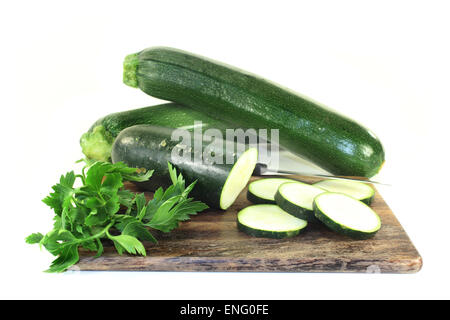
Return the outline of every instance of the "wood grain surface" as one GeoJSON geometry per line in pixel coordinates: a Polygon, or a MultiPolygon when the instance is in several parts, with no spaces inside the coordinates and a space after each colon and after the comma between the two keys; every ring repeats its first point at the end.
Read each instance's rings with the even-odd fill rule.
{"type": "MultiPolygon", "coordinates": [[[[219,271],[242,272],[347,272],[380,273],[414,273],[421,269],[422,259],[400,224],[388,206],[377,192],[371,207],[378,213],[382,221],[382,227],[373,239],[365,240],[353,240],[335,233],[320,224],[310,224],[303,233],[295,237],[282,240],[251,237],[239,231],[236,226],[236,216],[238,211],[251,204],[246,200],[246,189],[228,211],[206,211],[192,217],[191,221],[183,222],[180,227],[170,233],[154,232],[155,237],[159,240],[159,244],[144,243],[148,252],[146,257],[127,255],[119,256],[109,242],[105,244],[105,252],[100,258],[94,258],[94,253],[80,250],[80,262],[71,268],[76,270],[127,271],[219,271]]],[[[318,179],[295,176],[290,177],[307,182],[314,182],[318,179]]],[[[127,188],[137,191],[130,183],[127,188]]],[[[252,180],[259,179],[253,176],[252,180]]]]}

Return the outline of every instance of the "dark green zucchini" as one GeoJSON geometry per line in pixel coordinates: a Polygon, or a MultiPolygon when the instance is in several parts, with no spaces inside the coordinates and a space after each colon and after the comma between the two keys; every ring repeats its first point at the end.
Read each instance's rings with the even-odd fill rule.
{"type": "Polygon", "coordinates": [[[245,187],[255,167],[258,153],[256,148],[250,148],[241,154],[237,155],[231,151],[231,163],[227,165],[225,143],[221,146],[213,148],[207,137],[171,140],[175,129],[148,125],[136,125],[123,130],[117,137],[113,144],[111,155],[113,163],[121,161],[131,167],[154,170],[152,177],[148,182],[138,184],[143,188],[154,192],[159,186],[166,187],[172,185],[167,165],[170,161],[190,184],[197,179],[197,183],[191,194],[195,198],[206,203],[211,207],[225,209],[232,205],[239,194],[245,187]],[[223,154],[222,165],[219,160],[218,154],[223,154]],[[194,147],[199,145],[200,139],[203,145],[202,149],[194,147]],[[210,156],[210,161],[205,160],[210,156]]]}
{"type": "Polygon", "coordinates": [[[110,114],[96,121],[86,133],[81,136],[80,143],[82,148],[82,152],[90,159],[102,161],[109,161],[113,141],[122,130],[131,126],[141,124],[147,124],[175,128],[183,128],[192,131],[196,121],[201,122],[203,131],[212,128],[219,129],[225,137],[225,129],[234,127],[221,120],[217,120],[203,113],[184,106],[178,105],[174,103],[168,103],[159,105],[120,112],[110,114]]]}
{"type": "Polygon", "coordinates": [[[331,110],[305,97],[250,73],[189,53],[175,49],[156,46],[128,56],[124,60],[124,83],[133,87],[138,87],[146,93],[155,97],[179,103],[205,113],[215,118],[219,118],[247,128],[263,129],[278,128],[280,144],[284,148],[309,160],[333,174],[340,175],[371,177],[379,171],[384,161],[384,151],[380,142],[372,132],[354,121],[331,110]]]}

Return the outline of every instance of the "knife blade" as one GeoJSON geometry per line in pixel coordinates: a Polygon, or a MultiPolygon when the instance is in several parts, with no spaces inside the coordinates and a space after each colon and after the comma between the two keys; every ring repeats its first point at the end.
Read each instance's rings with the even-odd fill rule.
{"type": "Polygon", "coordinates": [[[254,170],[253,174],[259,176],[267,175],[286,174],[292,174],[305,176],[310,177],[315,177],[332,179],[341,180],[354,181],[371,184],[376,184],[381,185],[390,186],[392,185],[380,182],[371,180],[364,177],[356,177],[338,176],[334,175],[316,174],[300,172],[297,171],[283,170],[278,169],[276,170],[270,168],[265,164],[261,163],[257,163],[254,170]]]}

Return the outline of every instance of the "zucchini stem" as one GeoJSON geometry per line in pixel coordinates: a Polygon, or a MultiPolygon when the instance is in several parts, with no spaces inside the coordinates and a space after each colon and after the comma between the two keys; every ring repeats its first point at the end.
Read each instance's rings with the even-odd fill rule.
{"type": "Polygon", "coordinates": [[[123,74],[123,82],[127,85],[131,87],[136,88],[138,87],[138,83],[136,75],[137,68],[139,60],[138,57],[138,53],[134,53],[136,54],[131,54],[125,57],[123,64],[124,69],[123,74]]]}
{"type": "Polygon", "coordinates": [[[92,131],[89,131],[82,135],[80,142],[82,149],[83,154],[89,159],[93,159],[99,161],[103,161],[105,162],[110,161],[112,145],[114,140],[110,133],[106,131],[106,130],[103,126],[99,125],[99,126],[94,127],[92,131]]]}

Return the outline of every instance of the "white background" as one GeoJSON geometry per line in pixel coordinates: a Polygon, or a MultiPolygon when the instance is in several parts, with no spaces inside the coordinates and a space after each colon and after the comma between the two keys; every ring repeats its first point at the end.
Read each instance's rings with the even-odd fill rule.
{"type": "Polygon", "coordinates": [[[320,1],[300,2],[188,1],[85,1],[3,1],[0,5],[0,45],[1,173],[0,298],[186,298],[259,299],[362,298],[450,298],[448,287],[450,283],[448,184],[448,121],[450,72],[449,7],[445,1],[320,1]],[[41,201],[62,173],[73,169],[74,161],[82,157],[78,142],[80,135],[98,118],[108,113],[154,104],[160,101],[122,84],[122,61],[125,55],[155,45],[171,46],[214,58],[261,75],[313,98],[359,121],[374,131],[384,143],[387,163],[377,178],[395,186],[380,190],[425,260],[423,270],[414,275],[356,274],[159,273],[68,273],[56,275],[43,273],[53,258],[46,252],[24,243],[25,236],[33,232],[47,232],[51,226],[51,213],[41,201]]]}

